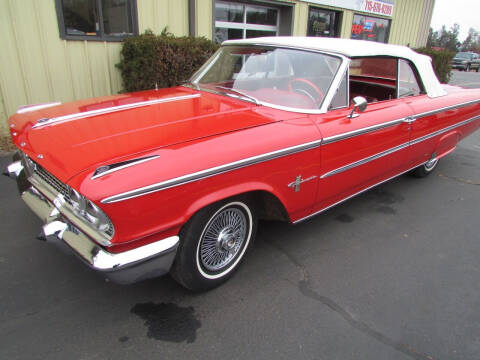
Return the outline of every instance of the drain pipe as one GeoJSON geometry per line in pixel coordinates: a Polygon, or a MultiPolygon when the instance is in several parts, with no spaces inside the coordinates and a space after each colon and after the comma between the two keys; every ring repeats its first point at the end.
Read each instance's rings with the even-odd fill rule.
{"type": "Polygon", "coordinates": [[[188,2],[188,6],[189,26],[189,36],[194,37],[196,36],[196,0],[189,0],[188,2]]]}

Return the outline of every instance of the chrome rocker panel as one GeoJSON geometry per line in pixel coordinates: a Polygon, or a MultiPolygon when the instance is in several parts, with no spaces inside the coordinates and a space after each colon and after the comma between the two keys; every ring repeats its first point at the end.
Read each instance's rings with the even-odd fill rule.
{"type": "Polygon", "coordinates": [[[121,284],[128,284],[163,275],[169,272],[174,260],[179,242],[179,236],[169,237],[134,249],[119,253],[110,253],[97,244],[75,226],[59,212],[55,205],[44,196],[34,187],[27,183],[24,170],[19,168],[19,164],[15,162],[6,169],[9,176],[16,179],[22,198],[28,206],[45,224],[42,229],[42,233],[38,238],[52,243],[76,255],[88,266],[113,282],[121,284]]]}

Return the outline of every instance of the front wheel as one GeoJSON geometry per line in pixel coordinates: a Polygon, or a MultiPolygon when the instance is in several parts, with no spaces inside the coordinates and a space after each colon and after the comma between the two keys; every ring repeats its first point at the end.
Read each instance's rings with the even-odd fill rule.
{"type": "Polygon", "coordinates": [[[427,176],[434,171],[438,163],[438,159],[437,158],[433,158],[426,163],[412,170],[412,171],[409,173],[415,177],[419,177],[419,178],[427,176]]]}
{"type": "Polygon", "coordinates": [[[233,199],[221,201],[205,208],[196,213],[184,227],[180,233],[181,243],[178,249],[176,258],[171,273],[174,279],[188,289],[195,291],[207,290],[216,287],[231,277],[240,264],[249,246],[253,242],[258,224],[253,201],[246,197],[239,197],[233,199]]]}

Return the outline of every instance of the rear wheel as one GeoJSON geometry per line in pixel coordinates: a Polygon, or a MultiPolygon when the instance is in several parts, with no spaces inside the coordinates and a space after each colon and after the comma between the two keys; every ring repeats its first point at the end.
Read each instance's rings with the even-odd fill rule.
{"type": "Polygon", "coordinates": [[[438,163],[438,159],[437,158],[433,158],[426,163],[416,168],[409,173],[414,176],[419,178],[427,176],[434,171],[438,163]]]}
{"type": "Polygon", "coordinates": [[[180,232],[181,241],[171,273],[175,280],[187,288],[194,291],[208,290],[219,285],[231,277],[239,266],[248,248],[254,240],[257,226],[257,219],[253,202],[247,197],[237,197],[237,198],[221,201],[205,208],[196,213],[180,232]]]}

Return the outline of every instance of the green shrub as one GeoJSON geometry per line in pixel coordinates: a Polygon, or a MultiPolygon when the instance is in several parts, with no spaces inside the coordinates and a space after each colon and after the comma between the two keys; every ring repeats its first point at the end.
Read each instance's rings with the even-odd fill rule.
{"type": "Polygon", "coordinates": [[[165,30],[158,36],[147,30],[144,34],[126,39],[121,50],[122,60],[116,66],[120,69],[123,81],[124,91],[135,91],[155,88],[156,82],[159,88],[174,86],[187,79],[218,49],[218,45],[205,38],[185,37],[176,37],[165,30]]]}
{"type": "Polygon", "coordinates": [[[431,57],[434,70],[438,78],[441,83],[448,83],[450,79],[451,73],[451,62],[456,53],[447,50],[443,50],[439,51],[428,48],[420,48],[415,50],[416,52],[427,55],[431,57]]]}

